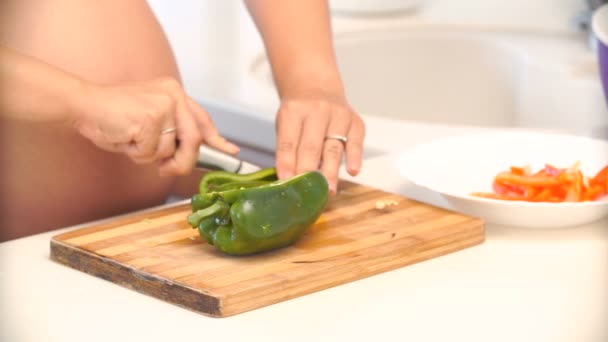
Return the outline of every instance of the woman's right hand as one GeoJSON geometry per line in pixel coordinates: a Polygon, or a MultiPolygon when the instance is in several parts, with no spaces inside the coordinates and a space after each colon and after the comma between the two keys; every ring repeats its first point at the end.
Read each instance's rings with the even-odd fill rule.
{"type": "Polygon", "coordinates": [[[237,146],[228,141],[219,134],[208,113],[186,94],[178,81],[169,78],[150,81],[137,84],[116,86],[83,85],[84,95],[77,100],[71,120],[78,132],[102,149],[113,152],[123,153],[137,163],[145,163],[160,162],[159,171],[161,175],[182,175],[190,173],[195,164],[200,143],[204,143],[234,155],[240,150],[237,146]]]}

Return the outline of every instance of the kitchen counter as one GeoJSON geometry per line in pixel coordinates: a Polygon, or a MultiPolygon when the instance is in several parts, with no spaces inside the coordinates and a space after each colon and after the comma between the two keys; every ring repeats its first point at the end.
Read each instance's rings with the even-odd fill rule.
{"type": "MultiPolygon", "coordinates": [[[[608,219],[588,225],[563,229],[531,230],[487,225],[487,242],[472,248],[228,318],[209,318],[55,263],[49,259],[49,243],[52,236],[78,227],[71,227],[0,244],[0,341],[88,341],[186,341],[203,339],[213,341],[329,341],[383,339],[421,341],[608,341],[608,219]]],[[[151,1],[165,27],[176,52],[186,87],[193,96],[219,105],[224,104],[246,109],[247,116],[264,129],[272,130],[274,99],[260,97],[252,80],[246,77],[253,57],[260,54],[260,41],[243,9],[234,2],[216,1],[211,5],[193,4],[181,7],[165,1],[151,1]],[[217,15],[226,12],[235,13],[229,16],[217,15]]],[[[537,1],[468,1],[469,6],[463,6],[464,1],[432,1],[413,18],[391,17],[394,22],[462,22],[502,29],[543,30],[552,34],[573,34],[572,18],[583,4],[551,0],[537,1]]],[[[432,125],[365,116],[367,126],[366,159],[362,173],[352,180],[441,206],[441,197],[410,188],[393,166],[397,154],[410,146],[449,135],[489,130],[479,127],[432,125]]],[[[335,16],[334,27],[337,31],[387,24],[379,18],[360,18],[335,16]]],[[[254,143],[260,137],[243,133],[238,128],[249,124],[230,125],[232,117],[217,117],[230,135],[243,134],[245,143],[254,143]]],[[[265,148],[272,148],[272,137],[264,133],[265,148]]]]}
{"type": "MultiPolygon", "coordinates": [[[[37,235],[0,244],[0,309],[0,340],[7,341],[179,341],[198,339],[225,341],[240,340],[257,341],[280,340],[301,341],[372,340],[380,334],[393,340],[432,341],[607,341],[608,291],[608,220],[580,227],[563,229],[531,230],[487,225],[487,242],[465,250],[228,318],[210,318],[178,307],[53,262],[49,258],[49,242],[52,236],[72,228],[37,235]]],[[[440,199],[421,192],[411,191],[392,165],[399,150],[419,142],[478,129],[370,120],[370,133],[384,132],[386,136],[406,136],[393,151],[368,159],[356,181],[440,205],[440,199]]]]}

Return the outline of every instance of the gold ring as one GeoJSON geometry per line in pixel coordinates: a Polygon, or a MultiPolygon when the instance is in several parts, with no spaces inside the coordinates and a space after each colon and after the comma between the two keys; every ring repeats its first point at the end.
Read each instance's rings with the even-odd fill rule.
{"type": "Polygon", "coordinates": [[[175,127],[171,128],[168,128],[161,131],[161,135],[163,134],[167,134],[175,132],[178,129],[175,127]]]}
{"type": "Polygon", "coordinates": [[[325,140],[327,140],[332,139],[337,140],[343,143],[345,146],[348,140],[349,139],[345,136],[336,134],[328,134],[330,135],[326,135],[325,140]]]}

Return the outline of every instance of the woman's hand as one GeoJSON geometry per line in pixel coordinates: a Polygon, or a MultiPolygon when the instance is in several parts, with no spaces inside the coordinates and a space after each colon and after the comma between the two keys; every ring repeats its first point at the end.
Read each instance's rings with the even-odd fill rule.
{"type": "Polygon", "coordinates": [[[101,86],[88,84],[84,86],[84,95],[78,101],[71,120],[78,132],[102,149],[113,152],[123,153],[137,163],[146,163],[159,162],[159,171],[161,175],[184,175],[192,171],[197,158],[199,145],[203,142],[211,146],[232,154],[237,153],[239,149],[220,135],[206,111],[187,95],[179,83],[173,79],[161,79],[132,85],[116,86],[101,86]]]}
{"type": "Polygon", "coordinates": [[[345,153],[346,159],[346,169],[348,173],[354,176],[360,171],[362,158],[365,129],[364,123],[358,114],[353,111],[342,94],[337,96],[326,92],[317,93],[283,98],[277,117],[277,141],[276,166],[280,178],[286,178],[306,171],[320,169],[328,180],[332,194],[336,193],[337,189],[339,169],[345,153]],[[333,138],[327,138],[331,136],[346,137],[346,142],[333,138]]]}
{"type": "Polygon", "coordinates": [[[281,103],[276,122],[278,131],[276,161],[276,165],[279,177],[284,178],[308,170],[315,170],[320,168],[328,180],[332,193],[336,194],[338,173],[344,152],[346,152],[346,169],[352,175],[356,175],[361,168],[364,134],[364,123],[348,104],[344,94],[344,89],[336,63],[332,40],[329,6],[327,0],[285,1],[267,0],[246,0],[246,4],[262,36],[281,103]],[[330,135],[347,138],[344,144],[339,139],[325,139],[330,135]]]}

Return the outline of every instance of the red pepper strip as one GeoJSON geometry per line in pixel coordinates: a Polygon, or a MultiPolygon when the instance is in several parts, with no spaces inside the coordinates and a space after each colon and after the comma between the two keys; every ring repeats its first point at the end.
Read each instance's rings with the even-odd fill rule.
{"type": "Polygon", "coordinates": [[[486,193],[477,192],[470,194],[473,196],[491,199],[509,200],[512,201],[526,201],[527,197],[523,196],[513,195],[500,194],[492,193],[486,193]]]}
{"type": "Polygon", "coordinates": [[[533,198],[527,197],[528,196],[507,195],[492,193],[484,193],[476,192],[471,194],[473,196],[491,199],[505,200],[510,201],[515,201],[538,202],[562,202],[561,198],[553,196],[545,196],[545,194],[540,195],[533,198]]]}
{"type": "Polygon", "coordinates": [[[578,170],[573,174],[571,174],[572,181],[569,188],[564,200],[567,202],[578,202],[583,200],[583,176],[580,170],[578,170]]]}
{"type": "Polygon", "coordinates": [[[562,169],[546,164],[544,168],[533,174],[529,171],[529,167],[521,167],[511,166],[509,171],[501,172],[496,176],[492,185],[494,193],[474,193],[471,195],[489,198],[507,200],[516,200],[536,202],[561,202],[565,201],[576,202],[596,200],[608,194],[608,166],[605,167],[592,178],[586,178],[580,170],[577,163],[570,168],[562,169]]]}
{"type": "Polygon", "coordinates": [[[601,170],[591,179],[590,183],[595,184],[593,185],[597,184],[603,187],[604,191],[608,193],[608,165],[601,170]]]}
{"type": "Polygon", "coordinates": [[[505,195],[523,196],[524,195],[524,191],[523,187],[515,185],[505,184],[501,184],[494,182],[493,185],[493,189],[495,193],[505,195]]]}
{"type": "Polygon", "coordinates": [[[510,169],[511,173],[522,176],[524,175],[528,175],[529,173],[529,168],[525,167],[523,167],[511,166],[510,169]]]}
{"type": "Polygon", "coordinates": [[[542,190],[537,194],[530,199],[537,202],[539,202],[546,201],[553,197],[553,192],[551,188],[545,188],[542,190]]]}
{"type": "Polygon", "coordinates": [[[544,189],[532,187],[528,186],[529,187],[525,187],[525,193],[526,197],[531,198],[535,198],[545,190],[547,190],[548,189],[544,189]]]}
{"type": "Polygon", "coordinates": [[[552,177],[542,176],[522,176],[516,175],[506,172],[500,172],[495,178],[495,182],[502,184],[511,184],[533,186],[539,187],[546,186],[553,186],[563,184],[564,180],[557,179],[552,177]]]}
{"type": "Polygon", "coordinates": [[[588,187],[584,190],[583,196],[583,200],[586,201],[593,201],[598,199],[602,197],[608,193],[599,185],[592,185],[588,187]]]}

